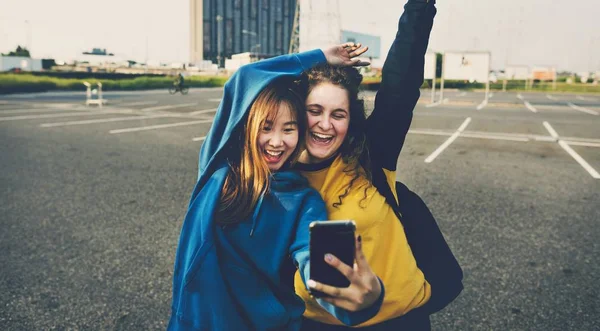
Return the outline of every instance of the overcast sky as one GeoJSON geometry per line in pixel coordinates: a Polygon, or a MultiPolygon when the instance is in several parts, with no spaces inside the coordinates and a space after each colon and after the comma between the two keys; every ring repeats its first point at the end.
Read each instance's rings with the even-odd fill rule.
{"type": "MultiPolygon", "coordinates": [[[[111,52],[129,59],[144,60],[147,52],[150,61],[188,61],[189,25],[189,0],[152,1],[142,0],[0,0],[0,52],[6,52],[15,48],[17,44],[30,45],[33,56],[61,59],[70,59],[94,47],[106,48],[111,52]]],[[[600,70],[600,0],[438,0],[438,10],[430,42],[430,49],[440,52],[447,51],[481,50],[492,52],[492,68],[502,69],[505,63],[532,65],[555,65],[560,70],[600,70]]],[[[381,0],[339,0],[341,25],[344,29],[379,35],[382,39],[382,54],[386,53],[393,39],[398,19],[405,1],[381,0]]]]}

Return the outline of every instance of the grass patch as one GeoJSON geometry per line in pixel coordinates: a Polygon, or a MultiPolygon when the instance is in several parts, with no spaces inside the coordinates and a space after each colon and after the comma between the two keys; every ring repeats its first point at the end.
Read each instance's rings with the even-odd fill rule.
{"type": "MultiPolygon", "coordinates": [[[[138,77],[130,79],[78,79],[31,75],[26,73],[14,74],[16,73],[4,73],[0,75],[0,94],[53,91],[63,91],[67,90],[74,91],[85,91],[84,80],[95,86],[100,81],[103,86],[103,91],[129,90],[167,89],[173,84],[174,78],[169,76],[149,77],[138,77]]],[[[225,76],[188,76],[185,81],[186,86],[191,87],[219,87],[224,85],[228,78],[225,76]]]]}

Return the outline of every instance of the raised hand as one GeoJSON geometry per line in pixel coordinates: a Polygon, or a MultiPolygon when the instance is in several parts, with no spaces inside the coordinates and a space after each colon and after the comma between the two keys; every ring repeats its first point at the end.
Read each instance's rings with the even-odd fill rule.
{"type": "Polygon", "coordinates": [[[368,50],[368,47],[360,47],[363,46],[359,43],[348,42],[343,44],[330,47],[323,49],[322,50],[327,60],[327,63],[333,66],[366,66],[371,63],[367,61],[362,61],[357,58],[368,50]]]}
{"type": "Polygon", "coordinates": [[[322,300],[349,311],[358,311],[369,307],[378,300],[382,290],[380,282],[378,278],[371,269],[362,251],[362,245],[360,235],[355,242],[355,257],[356,262],[353,268],[345,264],[331,254],[325,255],[325,261],[344,275],[351,283],[349,287],[345,288],[334,287],[311,280],[307,281],[307,285],[311,288],[322,292],[330,296],[322,298],[322,300]]]}

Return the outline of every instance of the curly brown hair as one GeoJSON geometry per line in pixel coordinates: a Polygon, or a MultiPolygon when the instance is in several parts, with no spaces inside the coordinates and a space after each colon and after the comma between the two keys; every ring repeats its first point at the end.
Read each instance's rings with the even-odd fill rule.
{"type": "Polygon", "coordinates": [[[322,83],[330,83],[340,87],[347,91],[349,100],[350,121],[347,135],[339,150],[343,161],[347,165],[344,170],[345,173],[352,174],[353,177],[343,194],[339,195],[339,200],[332,205],[337,208],[342,204],[342,199],[346,197],[357,179],[362,175],[368,180],[369,184],[364,190],[363,202],[367,196],[367,191],[372,185],[372,177],[366,130],[367,119],[363,100],[359,98],[359,87],[363,78],[356,68],[348,67],[336,67],[328,65],[322,65],[313,68],[305,73],[303,79],[305,86],[307,95],[311,92],[313,88],[322,83]]]}

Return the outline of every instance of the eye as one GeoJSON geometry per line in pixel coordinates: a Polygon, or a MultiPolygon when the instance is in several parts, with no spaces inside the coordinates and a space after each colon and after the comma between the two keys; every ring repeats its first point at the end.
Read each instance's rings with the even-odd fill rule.
{"type": "Polygon", "coordinates": [[[266,126],[263,126],[262,131],[265,132],[270,132],[272,129],[272,127],[268,125],[264,125],[266,126]]]}
{"type": "Polygon", "coordinates": [[[307,112],[312,115],[319,115],[320,113],[321,112],[317,109],[308,109],[307,112]]]}
{"type": "Polygon", "coordinates": [[[297,129],[294,127],[290,127],[285,129],[284,128],[284,132],[289,133],[295,132],[297,129]]]}
{"type": "Polygon", "coordinates": [[[344,113],[340,112],[337,112],[332,114],[332,117],[336,119],[342,119],[346,118],[346,115],[344,113]]]}

